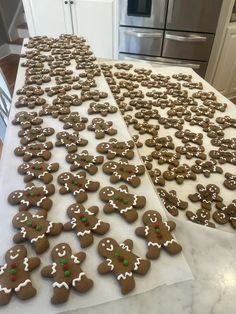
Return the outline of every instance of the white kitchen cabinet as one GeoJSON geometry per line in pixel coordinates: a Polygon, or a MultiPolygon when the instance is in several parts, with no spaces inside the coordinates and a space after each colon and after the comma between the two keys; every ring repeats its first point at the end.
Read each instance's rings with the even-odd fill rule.
{"type": "Polygon", "coordinates": [[[117,30],[116,23],[117,25],[116,14],[117,14],[116,5],[117,0],[34,0],[23,0],[24,7],[30,35],[31,36],[45,35],[50,36],[57,36],[64,33],[85,36],[96,56],[102,58],[112,58],[115,56],[114,52],[117,46],[117,36],[116,34],[117,30]]]}
{"type": "Polygon", "coordinates": [[[215,74],[213,82],[213,86],[226,96],[230,98],[236,96],[236,23],[230,23],[227,29],[225,38],[217,68],[215,74]]]}

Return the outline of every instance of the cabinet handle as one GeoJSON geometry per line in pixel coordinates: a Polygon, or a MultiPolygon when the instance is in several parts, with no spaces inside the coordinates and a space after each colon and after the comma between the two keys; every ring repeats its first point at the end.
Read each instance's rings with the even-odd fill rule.
{"type": "Polygon", "coordinates": [[[154,32],[139,32],[131,30],[125,30],[125,33],[128,35],[137,37],[142,38],[151,38],[155,37],[156,38],[160,38],[162,37],[162,33],[154,32]]]}
{"type": "Polygon", "coordinates": [[[176,35],[166,34],[165,37],[167,39],[175,41],[184,42],[205,42],[207,41],[207,37],[203,36],[192,35],[188,36],[180,36],[176,35]]]}

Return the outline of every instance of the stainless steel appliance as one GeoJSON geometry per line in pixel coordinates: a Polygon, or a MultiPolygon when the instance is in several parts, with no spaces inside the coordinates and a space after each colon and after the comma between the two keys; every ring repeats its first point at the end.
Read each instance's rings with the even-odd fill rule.
{"type": "Polygon", "coordinates": [[[119,40],[119,55],[120,59],[126,59],[145,60],[156,64],[173,65],[177,65],[191,67],[198,73],[203,76],[205,75],[213,43],[218,20],[221,8],[222,0],[120,0],[120,17],[119,40]]]}

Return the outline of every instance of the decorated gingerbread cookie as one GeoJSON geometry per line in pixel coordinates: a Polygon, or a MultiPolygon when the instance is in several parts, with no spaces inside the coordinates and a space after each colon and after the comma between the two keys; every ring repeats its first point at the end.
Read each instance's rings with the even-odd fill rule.
{"type": "Polygon", "coordinates": [[[159,164],[161,165],[167,163],[176,167],[179,165],[179,160],[181,156],[179,153],[180,152],[174,153],[169,151],[165,149],[163,149],[159,151],[153,151],[151,154],[152,158],[157,159],[158,163],[159,164]]]}
{"type": "Polygon", "coordinates": [[[104,157],[99,155],[97,156],[89,155],[88,151],[87,150],[83,150],[82,152],[78,154],[76,153],[72,154],[68,154],[66,157],[66,161],[71,164],[70,170],[73,171],[79,170],[82,169],[86,171],[90,174],[93,175],[96,173],[97,173],[98,169],[97,165],[99,165],[103,163],[104,159],[104,157]]]}
{"type": "Polygon", "coordinates": [[[109,161],[104,164],[102,168],[105,174],[111,175],[110,178],[111,183],[116,183],[120,181],[123,181],[129,184],[134,187],[136,187],[140,185],[141,181],[139,177],[137,177],[143,175],[145,171],[145,167],[142,165],[130,165],[126,159],[121,159],[121,160],[117,162],[113,161],[109,161]]]}
{"type": "Polygon", "coordinates": [[[183,128],[184,121],[183,119],[173,118],[165,118],[162,117],[159,119],[159,123],[164,126],[165,129],[174,128],[180,130],[184,129],[183,128]]]}
{"type": "Polygon", "coordinates": [[[203,143],[203,137],[202,133],[195,133],[190,131],[190,130],[187,129],[182,131],[177,131],[175,134],[176,137],[180,139],[181,139],[182,143],[186,143],[191,142],[198,145],[202,145],[203,143]]]}
{"type": "Polygon", "coordinates": [[[30,112],[23,111],[16,113],[15,117],[12,122],[15,125],[19,125],[24,129],[29,129],[33,126],[31,125],[39,125],[43,123],[43,119],[38,117],[37,112],[30,112]]]}
{"type": "Polygon", "coordinates": [[[170,149],[174,149],[175,145],[174,146],[173,140],[171,136],[160,137],[156,136],[146,140],[145,143],[148,147],[154,147],[156,151],[157,150],[161,150],[163,148],[170,149]]]}
{"type": "Polygon", "coordinates": [[[196,187],[198,191],[197,193],[188,195],[189,199],[193,202],[199,202],[200,200],[203,209],[210,210],[211,210],[213,201],[214,202],[222,202],[223,199],[222,199],[220,195],[219,196],[220,191],[219,187],[214,184],[208,184],[205,188],[203,185],[199,184],[196,187]]]}
{"type": "Polygon", "coordinates": [[[44,160],[49,160],[51,157],[51,152],[48,150],[50,150],[54,147],[53,146],[52,142],[48,142],[44,143],[39,143],[41,144],[33,143],[29,144],[25,146],[21,146],[17,147],[14,151],[15,155],[22,157],[23,157],[23,161],[27,162],[30,161],[35,158],[41,158],[44,160]]]}
{"type": "Polygon", "coordinates": [[[70,114],[71,110],[70,110],[69,106],[65,106],[64,104],[49,105],[45,104],[47,105],[43,105],[41,110],[39,112],[39,116],[52,116],[54,118],[58,118],[56,117],[61,116],[70,114]]]}
{"type": "Polygon", "coordinates": [[[65,172],[59,175],[57,181],[58,179],[58,183],[62,185],[62,186],[59,191],[61,194],[72,193],[78,203],[81,203],[87,200],[88,196],[87,197],[87,192],[93,192],[97,191],[100,185],[100,183],[95,181],[93,181],[86,179],[86,172],[80,171],[79,173],[75,175],[75,174],[69,172],[65,172]]]}
{"type": "Polygon", "coordinates": [[[220,148],[220,150],[224,150],[231,149],[236,150],[236,138],[229,138],[227,139],[223,137],[218,137],[216,138],[215,138],[211,140],[211,144],[220,148]]]}
{"type": "Polygon", "coordinates": [[[217,209],[213,214],[213,219],[219,224],[223,224],[230,223],[232,227],[232,228],[236,229],[236,199],[235,199],[228,205],[226,205],[221,202],[215,204],[217,209]]]}
{"type": "Polygon", "coordinates": [[[44,277],[48,277],[53,279],[53,295],[51,299],[51,304],[58,304],[66,302],[68,300],[71,288],[74,288],[75,291],[81,293],[85,293],[93,287],[93,281],[87,277],[84,271],[82,270],[81,265],[85,258],[87,253],[80,252],[73,254],[70,246],[66,243],[60,243],[53,248],[51,252],[51,256],[53,263],[44,267],[41,271],[41,275],[44,277]]]}
{"type": "Polygon", "coordinates": [[[28,258],[26,248],[22,245],[15,245],[5,253],[5,259],[6,263],[2,266],[0,266],[0,305],[5,305],[9,303],[14,292],[18,298],[22,300],[26,300],[31,298],[35,296],[37,292],[32,283],[30,276],[30,272],[36,268],[40,265],[40,259],[37,257],[28,258]]]}
{"type": "Polygon", "coordinates": [[[116,129],[111,126],[113,126],[113,122],[111,121],[105,121],[104,119],[100,118],[96,118],[94,119],[93,119],[91,124],[87,126],[87,130],[95,132],[95,138],[98,139],[104,138],[106,134],[112,136],[118,133],[116,129]]]}
{"type": "Polygon", "coordinates": [[[59,163],[47,163],[43,161],[39,160],[35,161],[21,164],[18,168],[18,173],[25,176],[24,177],[24,182],[28,182],[36,178],[42,181],[46,184],[50,183],[53,179],[53,177],[51,173],[58,171],[59,167],[59,163]]]}
{"type": "Polygon", "coordinates": [[[223,173],[223,169],[222,168],[218,166],[216,161],[212,159],[205,161],[200,160],[196,160],[194,165],[191,168],[192,171],[197,174],[201,174],[202,173],[206,178],[210,177],[211,173],[218,173],[222,174],[223,173]]]}
{"type": "Polygon", "coordinates": [[[118,188],[110,187],[108,186],[101,189],[99,193],[100,199],[106,203],[103,209],[106,214],[110,214],[116,212],[118,212],[128,223],[132,223],[138,218],[138,214],[136,209],[141,209],[145,207],[146,203],[146,198],[143,196],[139,196],[132,194],[128,192],[128,188],[126,185],[122,185],[118,188]]]}
{"type": "Polygon", "coordinates": [[[138,133],[141,135],[145,134],[149,134],[153,136],[153,137],[157,136],[158,132],[160,128],[160,126],[156,124],[152,124],[145,122],[143,123],[137,123],[134,125],[134,129],[140,132],[138,133]]]}
{"type": "Polygon", "coordinates": [[[143,224],[144,222],[145,227],[140,227],[136,228],[135,232],[137,236],[145,238],[147,242],[148,250],[146,256],[149,259],[156,259],[159,257],[161,248],[164,248],[168,253],[173,255],[179,253],[182,249],[182,248],[173,237],[170,232],[175,229],[176,225],[175,222],[171,221],[163,222],[160,213],[154,210],[149,210],[144,213],[142,218],[143,224]]]}
{"type": "Polygon", "coordinates": [[[165,180],[162,175],[160,170],[157,168],[156,168],[153,170],[148,171],[149,174],[154,185],[160,186],[164,186],[165,184],[165,180]]]}
{"type": "Polygon", "coordinates": [[[18,98],[15,104],[16,109],[17,108],[28,107],[29,109],[33,109],[37,106],[41,106],[45,104],[46,102],[47,101],[43,98],[34,96],[22,96],[18,98]]]}
{"type": "Polygon", "coordinates": [[[231,151],[219,150],[211,150],[209,153],[210,157],[218,160],[220,164],[230,163],[231,164],[236,165],[236,151],[232,152],[231,151]]]}
{"type": "Polygon", "coordinates": [[[34,141],[45,142],[47,136],[52,136],[50,135],[54,134],[54,129],[49,127],[45,128],[37,127],[32,127],[31,129],[21,130],[18,132],[18,136],[21,138],[20,142],[22,145],[26,145],[34,141]]]}
{"type": "Polygon", "coordinates": [[[168,170],[163,172],[163,177],[167,180],[169,181],[174,180],[179,184],[181,184],[186,180],[196,180],[196,175],[193,171],[192,173],[190,166],[187,165],[187,164],[183,164],[176,167],[172,166],[174,165],[169,165],[168,170]]]}
{"type": "Polygon", "coordinates": [[[17,190],[9,194],[8,198],[8,202],[12,205],[19,205],[19,210],[21,211],[25,211],[32,207],[36,207],[48,210],[52,207],[52,200],[48,197],[53,194],[54,194],[55,190],[55,186],[52,184],[45,185],[40,187],[36,187],[33,183],[28,183],[25,188],[26,189],[21,190],[17,190]]]}
{"type": "Polygon", "coordinates": [[[168,192],[164,189],[162,188],[158,188],[157,191],[159,194],[160,198],[168,212],[172,215],[175,216],[177,216],[179,212],[179,210],[185,210],[188,206],[188,202],[183,201],[177,197],[177,195],[176,191],[172,190],[168,192]]]}
{"type": "Polygon", "coordinates": [[[132,291],[135,287],[135,282],[133,276],[134,272],[140,275],[145,275],[148,271],[150,267],[150,261],[143,259],[137,255],[132,252],[133,246],[133,241],[128,239],[123,242],[124,243],[118,244],[115,239],[109,238],[103,238],[99,243],[98,247],[98,251],[101,256],[105,258],[105,261],[101,263],[98,267],[98,272],[102,275],[112,272],[115,276],[121,288],[122,294],[126,294],[132,291]]]}
{"type": "Polygon", "coordinates": [[[21,231],[14,235],[13,241],[16,243],[21,243],[28,240],[35,250],[36,254],[41,254],[47,250],[49,246],[48,236],[53,236],[58,235],[61,231],[64,226],[60,223],[54,223],[50,221],[46,220],[47,216],[47,212],[44,210],[39,210],[36,214],[32,214],[29,212],[24,211],[20,212],[13,217],[12,223],[14,227],[21,231]]]}
{"type": "Polygon", "coordinates": [[[203,225],[208,227],[215,228],[215,224],[211,222],[210,221],[210,214],[209,210],[203,208],[199,208],[196,213],[194,213],[191,211],[187,211],[186,214],[187,218],[191,221],[195,223],[203,225]]]}
{"type": "Polygon", "coordinates": [[[220,124],[220,125],[223,129],[230,128],[228,127],[236,128],[236,119],[233,118],[229,116],[225,116],[223,117],[218,117],[216,118],[216,122],[220,124]]]}
{"type": "Polygon", "coordinates": [[[75,131],[81,131],[85,129],[86,125],[86,124],[88,120],[86,117],[81,117],[79,113],[77,112],[73,112],[66,116],[61,116],[60,115],[59,120],[64,123],[63,129],[68,129],[72,128],[75,131]]]}
{"type": "Polygon", "coordinates": [[[79,136],[79,132],[73,132],[72,134],[64,131],[56,134],[57,139],[58,139],[55,144],[57,146],[63,146],[67,149],[68,153],[73,153],[77,151],[77,147],[82,146],[86,146],[89,140],[83,139],[79,136]]]}
{"type": "Polygon", "coordinates": [[[86,209],[83,205],[75,203],[68,207],[67,213],[71,220],[68,223],[64,224],[64,230],[69,231],[73,230],[76,234],[80,242],[81,247],[84,248],[90,246],[93,242],[93,234],[103,235],[109,230],[110,226],[109,224],[102,221],[95,216],[99,213],[99,209],[96,205],[86,209]]]}
{"type": "Polygon", "coordinates": [[[188,144],[183,145],[185,146],[180,146],[176,147],[176,152],[181,155],[185,155],[187,159],[192,159],[193,157],[198,158],[204,160],[207,158],[207,155],[204,153],[205,149],[203,146],[195,146],[188,144]]]}
{"type": "Polygon", "coordinates": [[[225,172],[225,179],[223,183],[226,188],[230,190],[235,190],[236,188],[236,175],[232,174],[227,172],[226,174],[225,172]]]}
{"type": "Polygon", "coordinates": [[[112,159],[116,157],[123,157],[128,159],[132,159],[134,157],[134,153],[133,149],[135,146],[134,142],[132,140],[124,141],[117,141],[117,140],[113,138],[108,141],[110,142],[105,142],[98,144],[96,150],[100,153],[106,154],[108,159],[112,159]]]}
{"type": "Polygon", "coordinates": [[[103,103],[97,103],[93,102],[89,104],[88,114],[101,114],[103,116],[107,116],[107,114],[109,114],[116,113],[118,109],[117,108],[117,107],[111,105],[107,102],[103,103]]]}

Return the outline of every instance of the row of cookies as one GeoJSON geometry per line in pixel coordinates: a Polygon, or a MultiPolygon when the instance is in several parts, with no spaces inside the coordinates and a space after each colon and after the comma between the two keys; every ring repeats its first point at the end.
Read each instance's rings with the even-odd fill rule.
{"type": "MultiPolygon", "coordinates": [[[[208,190],[213,184],[213,190],[220,188],[222,198],[216,201],[215,211],[212,215],[214,221],[221,225],[228,224],[235,228],[235,222],[236,212],[234,194],[229,192],[235,189],[235,176],[231,166],[236,164],[235,146],[236,140],[233,136],[233,131],[236,125],[236,119],[229,117],[235,111],[231,104],[220,102],[215,93],[205,82],[199,81],[197,75],[190,75],[191,71],[187,71],[170,75],[171,71],[163,70],[155,71],[147,67],[142,69],[126,63],[119,64],[111,63],[102,63],[101,67],[130,131],[135,138],[137,145],[154,184],[162,187],[157,189],[161,198],[165,195],[165,206],[172,215],[184,217],[181,212],[189,207],[194,208],[194,204],[190,196],[194,191],[189,188],[195,186],[186,184],[189,180],[205,183],[204,189],[208,190]],[[179,199],[178,194],[183,198],[184,208],[176,206],[179,199]],[[214,150],[214,146],[218,146],[218,150],[214,150]],[[219,186],[214,185],[216,179],[219,186]],[[168,189],[163,189],[165,185],[168,189]]],[[[186,217],[194,222],[215,227],[214,223],[209,221],[211,214],[210,210],[206,213],[201,203],[201,209],[186,211],[186,217]]],[[[213,202],[212,197],[206,193],[206,201],[213,202]]]]}
{"type": "MultiPolygon", "coordinates": [[[[68,73],[65,68],[68,64],[68,52],[75,39],[77,53],[82,52],[81,56],[76,62],[79,69],[85,69],[84,75],[94,75],[93,69],[98,69],[91,60],[91,53],[87,61],[83,46],[78,49],[77,38],[66,37],[62,36],[58,41],[45,38],[32,38],[26,46],[34,50],[28,50],[25,55],[27,60],[23,65],[26,69],[26,85],[18,93],[22,98],[16,101],[26,104],[29,109],[37,109],[32,104],[37,102],[39,112],[26,111],[16,113],[13,123],[22,127],[19,133],[22,146],[15,148],[15,154],[23,158],[24,163],[18,167],[18,172],[24,175],[24,182],[39,179],[48,185],[42,186],[36,186],[30,182],[25,188],[12,192],[8,198],[11,205],[19,205],[19,212],[13,217],[13,226],[21,231],[13,237],[14,242],[19,243],[27,240],[34,248],[37,254],[41,254],[46,251],[49,246],[48,236],[59,234],[63,229],[67,231],[71,230],[75,231],[82,247],[86,247],[93,242],[93,234],[105,234],[108,230],[110,225],[96,218],[98,210],[97,206],[86,208],[81,204],[88,198],[87,192],[97,191],[100,186],[99,182],[86,179],[86,172],[80,172],[76,174],[69,172],[62,172],[57,178],[58,183],[63,186],[58,191],[62,194],[70,192],[78,203],[70,205],[67,212],[72,221],[66,223],[53,223],[47,219],[47,211],[51,214],[52,201],[49,197],[55,192],[55,185],[51,183],[53,179],[52,173],[58,170],[59,166],[58,162],[50,163],[46,162],[53,156],[53,146],[52,142],[45,142],[47,136],[53,136],[54,131],[51,127],[42,128],[37,126],[43,124],[41,106],[51,118],[57,118],[64,123],[64,128],[78,128],[76,132],[85,131],[86,117],[81,118],[78,112],[69,112],[68,107],[80,105],[87,100],[99,101],[96,97],[103,92],[87,90],[83,93],[85,84],[81,84],[82,88],[81,95],[86,97],[82,100],[69,94],[70,88],[60,83],[53,87],[45,87],[46,97],[55,97],[52,102],[58,102],[51,105],[47,104],[48,100],[37,99],[44,91],[43,84],[52,84],[52,79],[45,78],[38,81],[47,71],[44,67],[46,62],[54,72],[64,78],[68,73]],[[50,52],[58,57],[53,60],[49,54],[46,58],[42,52],[50,52]],[[27,210],[31,208],[40,208],[35,214],[27,210]]],[[[64,242],[56,245],[50,252],[54,263],[50,266],[44,267],[41,272],[43,276],[53,277],[53,286],[54,292],[51,303],[63,303],[68,299],[70,286],[83,293],[92,287],[92,281],[86,277],[79,264],[85,259],[85,253],[72,254],[70,246],[64,242]]],[[[105,238],[100,241],[98,248],[99,253],[106,259],[98,268],[99,273],[114,272],[124,294],[134,289],[133,271],[144,275],[150,267],[150,262],[142,259],[131,252],[133,244],[130,239],[120,246],[112,238],[105,238]],[[130,274],[127,279],[126,272],[130,274]]],[[[25,262],[26,256],[25,248],[21,246],[14,246],[6,255],[6,263],[1,269],[0,280],[3,291],[0,299],[2,304],[8,303],[13,292],[17,292],[17,296],[23,300],[34,296],[36,291],[31,284],[28,272],[39,265],[39,258],[33,260],[32,267],[28,267],[25,262]],[[24,285],[20,280],[25,277],[24,285]],[[17,250],[24,253],[18,255],[17,250]],[[22,277],[18,277],[19,271],[22,277]]],[[[155,211],[146,211],[143,217],[145,228],[136,229],[136,234],[146,238],[148,245],[147,258],[158,259],[162,245],[170,254],[175,254],[181,251],[181,247],[173,238],[170,232],[175,227],[174,223],[163,223],[160,214],[155,211]]],[[[119,212],[130,224],[138,218],[136,208],[145,208],[146,198],[129,193],[126,184],[116,188],[112,186],[103,187],[99,193],[101,200],[105,202],[104,213],[119,212]]],[[[65,146],[68,153],[66,160],[71,164],[71,171],[76,171],[82,168],[92,175],[96,174],[98,166],[104,162],[103,156],[93,156],[84,150],[76,155],[77,147],[87,145],[88,141],[80,138],[80,133],[58,132],[56,136],[56,147],[65,146]]],[[[130,165],[126,159],[114,161],[108,161],[103,164],[103,171],[111,175],[112,184],[122,179],[133,187],[137,187],[141,184],[138,175],[144,174],[144,166],[130,165]]],[[[117,156],[132,159],[134,155],[134,145],[132,141],[126,142],[113,139],[97,145],[98,152],[107,154],[107,158],[111,159],[117,156]]],[[[100,112],[104,115],[115,109],[105,104],[97,104],[93,102],[88,105],[92,114],[100,112]]],[[[95,120],[98,125],[92,126],[94,130],[99,130],[94,138],[101,139],[101,132],[100,121],[95,120]]]]}

